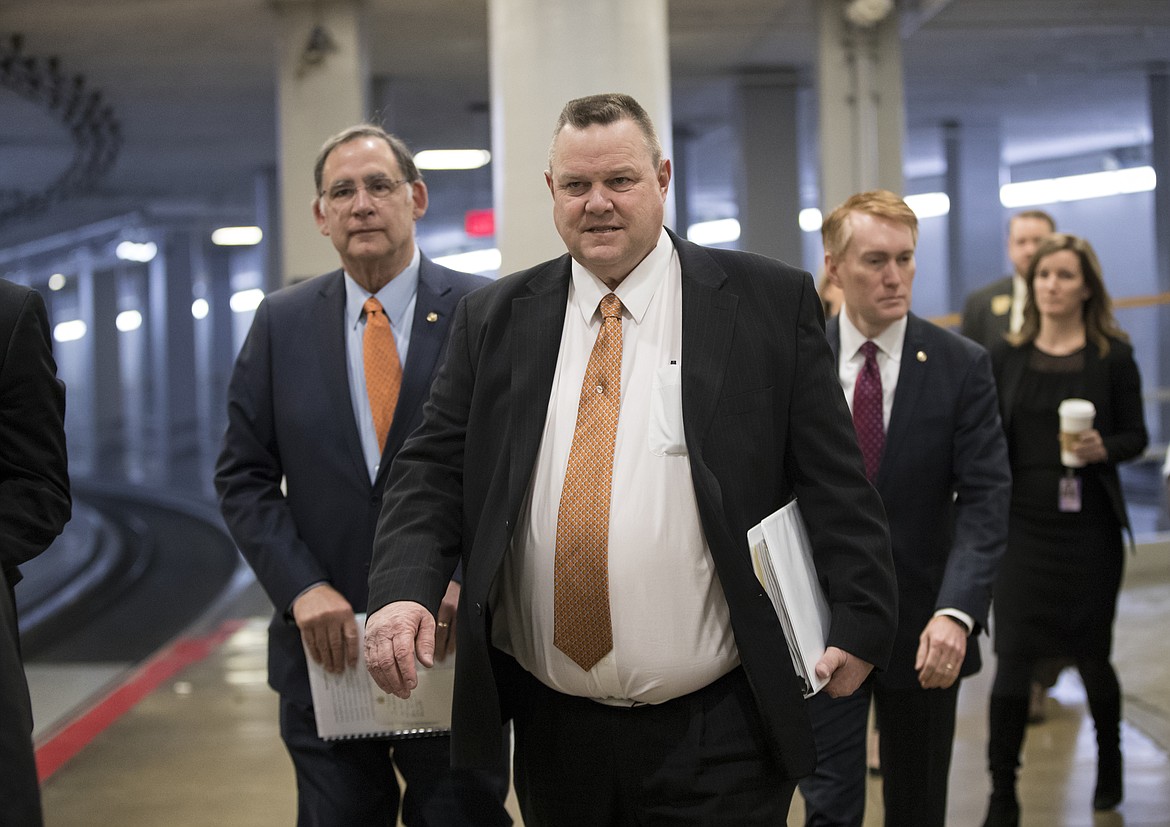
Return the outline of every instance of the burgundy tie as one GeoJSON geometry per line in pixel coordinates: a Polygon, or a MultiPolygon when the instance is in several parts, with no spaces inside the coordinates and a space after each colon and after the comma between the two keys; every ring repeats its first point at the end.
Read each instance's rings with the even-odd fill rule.
{"type": "Polygon", "coordinates": [[[865,465],[867,479],[872,483],[876,477],[879,468],[884,447],[883,406],[881,378],[876,358],[877,346],[873,341],[866,341],[860,349],[866,360],[856,380],[852,413],[854,427],[865,465]]]}

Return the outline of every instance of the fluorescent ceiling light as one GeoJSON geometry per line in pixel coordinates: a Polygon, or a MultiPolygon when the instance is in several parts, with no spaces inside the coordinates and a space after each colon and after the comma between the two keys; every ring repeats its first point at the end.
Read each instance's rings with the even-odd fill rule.
{"type": "Polygon", "coordinates": [[[470,273],[480,273],[498,271],[501,265],[501,254],[497,248],[488,248],[480,250],[438,257],[434,259],[435,262],[452,269],[470,273]]]}
{"type": "Polygon", "coordinates": [[[807,232],[819,232],[823,224],[823,219],[821,211],[816,208],[806,208],[801,210],[798,216],[798,222],[802,231],[807,232]]]}
{"type": "Polygon", "coordinates": [[[209,312],[209,304],[205,298],[198,298],[193,301],[191,309],[192,315],[195,319],[200,320],[205,318],[209,312]]]}
{"type": "Polygon", "coordinates": [[[906,196],[904,200],[920,220],[933,217],[943,216],[949,213],[950,204],[949,197],[943,192],[932,192],[906,196]]]}
{"type": "Polygon", "coordinates": [[[211,235],[211,242],[218,246],[252,246],[260,243],[263,237],[262,228],[255,226],[240,226],[238,227],[224,227],[214,230],[211,235]]]}
{"type": "Polygon", "coordinates": [[[69,342],[79,340],[85,336],[87,332],[87,324],[82,320],[78,319],[61,322],[54,327],[53,334],[54,340],[60,343],[69,342]]]}
{"type": "Polygon", "coordinates": [[[1062,177],[1009,183],[1001,186],[1000,199],[1004,207],[1013,208],[1042,205],[1116,195],[1152,191],[1156,188],[1156,172],[1151,166],[1139,167],[1062,177]]]}
{"type": "Polygon", "coordinates": [[[419,151],[414,157],[416,165],[419,169],[436,170],[464,170],[481,168],[490,162],[492,156],[488,150],[480,149],[435,149],[419,151]]]}
{"type": "Polygon", "coordinates": [[[727,218],[696,223],[689,226],[687,230],[687,238],[694,243],[704,245],[709,245],[736,241],[740,236],[741,229],[738,220],[733,218],[727,218]]]}
{"type": "Polygon", "coordinates": [[[126,310],[117,314],[115,321],[116,328],[121,332],[128,332],[139,329],[142,324],[142,314],[137,310],[126,310]]]}
{"type": "Polygon", "coordinates": [[[144,263],[152,261],[157,256],[157,245],[153,242],[138,243],[130,241],[121,241],[115,249],[116,256],[122,260],[144,263]]]}
{"type": "Polygon", "coordinates": [[[241,313],[255,310],[264,298],[264,291],[258,288],[253,288],[234,293],[231,297],[229,303],[232,312],[241,313]]]}
{"type": "Polygon", "coordinates": [[[66,278],[64,274],[60,273],[53,273],[48,280],[48,288],[52,291],[59,291],[65,287],[66,283],[66,278]]]}

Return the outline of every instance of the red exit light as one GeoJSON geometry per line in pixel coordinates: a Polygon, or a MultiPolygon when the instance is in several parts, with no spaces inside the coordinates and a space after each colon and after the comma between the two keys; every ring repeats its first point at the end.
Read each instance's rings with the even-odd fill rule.
{"type": "Polygon", "coordinates": [[[495,235],[494,218],[494,209],[484,209],[470,210],[465,213],[465,232],[468,236],[476,238],[489,237],[495,235]]]}

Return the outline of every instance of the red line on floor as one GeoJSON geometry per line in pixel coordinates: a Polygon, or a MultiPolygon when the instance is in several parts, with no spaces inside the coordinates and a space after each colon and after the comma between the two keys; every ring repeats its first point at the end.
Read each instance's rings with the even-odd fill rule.
{"type": "Polygon", "coordinates": [[[243,625],[246,621],[240,619],[226,621],[211,634],[196,638],[182,638],[154,655],[121,683],[36,748],[36,759],[39,777],[42,783],[79,752],[98,735],[131,709],[161,684],[185,668],[205,658],[243,625]]]}

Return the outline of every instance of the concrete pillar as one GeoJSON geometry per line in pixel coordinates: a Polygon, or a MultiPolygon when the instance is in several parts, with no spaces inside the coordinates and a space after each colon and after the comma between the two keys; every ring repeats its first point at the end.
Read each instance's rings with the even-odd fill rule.
{"type": "Polygon", "coordinates": [[[93,370],[91,382],[92,418],[96,429],[92,473],[103,478],[123,478],[125,471],[123,455],[125,446],[121,365],[120,334],[116,326],[116,318],[121,309],[117,269],[94,271],[89,281],[92,290],[89,302],[93,318],[87,321],[93,370]]]}
{"type": "Polygon", "coordinates": [[[823,212],[833,208],[854,193],[882,187],[901,194],[903,187],[902,153],[904,129],[904,99],[901,46],[896,12],[869,29],[850,24],[844,16],[845,0],[824,0],[818,3],[819,25],[817,73],[820,137],[821,204],[823,212]]]}
{"type": "MultiPolygon", "coordinates": [[[[98,323],[96,316],[97,298],[97,275],[92,258],[84,248],[76,256],[75,296],[70,297],[67,290],[53,295],[54,313],[51,319],[51,325],[78,318],[86,325],[86,335],[80,339],[68,342],[54,342],[54,354],[58,364],[58,376],[66,385],[66,428],[71,475],[90,476],[101,473],[102,469],[97,464],[99,435],[102,425],[97,410],[96,393],[101,383],[99,375],[118,374],[117,357],[98,367],[95,340],[98,323]]],[[[108,323],[113,327],[113,318],[107,318],[108,323]]]]}
{"type": "Polygon", "coordinates": [[[204,326],[207,345],[206,362],[206,386],[208,390],[206,432],[214,455],[218,453],[227,420],[227,387],[235,357],[230,306],[231,288],[231,249],[209,245],[205,252],[206,267],[204,285],[204,298],[208,302],[209,310],[207,317],[196,323],[204,326]]]}
{"type": "MultiPolygon", "coordinates": [[[[1154,67],[1149,74],[1149,94],[1152,136],[1152,165],[1155,171],[1157,185],[1154,191],[1154,220],[1156,247],[1157,290],[1161,292],[1170,291],[1170,234],[1166,228],[1170,228],[1170,64],[1163,63],[1154,67]]],[[[1159,422],[1150,422],[1151,430],[1165,439],[1170,435],[1170,400],[1162,401],[1158,408],[1159,422]]],[[[1165,393],[1170,387],[1170,359],[1163,348],[1157,351],[1158,367],[1158,387],[1165,393]]],[[[1159,306],[1156,323],[1159,333],[1159,340],[1164,342],[1170,334],[1170,305],[1159,306]]]]}
{"type": "Polygon", "coordinates": [[[684,126],[676,126],[672,131],[673,154],[672,161],[672,181],[671,188],[674,196],[675,220],[679,235],[686,237],[688,228],[694,221],[690,208],[690,197],[691,167],[690,160],[694,139],[692,130],[684,126]]]}
{"type": "Polygon", "coordinates": [[[121,262],[116,269],[120,300],[125,307],[137,309],[142,313],[144,322],[139,330],[119,333],[118,340],[121,369],[121,391],[124,444],[122,462],[126,478],[135,483],[147,483],[155,458],[153,407],[153,391],[155,378],[152,371],[151,320],[149,281],[149,266],[139,263],[121,262]]]}
{"type": "Polygon", "coordinates": [[[194,251],[190,232],[170,229],[159,241],[159,252],[149,266],[149,287],[150,311],[147,315],[152,353],[154,445],[152,475],[170,487],[195,492],[201,489],[195,384],[196,373],[193,319],[191,312],[193,275],[195,270],[194,251]]]}
{"type": "Polygon", "coordinates": [[[798,110],[799,76],[795,70],[745,73],[740,80],[739,132],[741,137],[743,167],[738,188],[740,233],[739,248],[797,264],[801,260],[798,110]]]}
{"type": "Polygon", "coordinates": [[[950,122],[943,125],[946,162],[946,193],[950,200],[950,210],[947,217],[949,281],[949,309],[961,311],[966,295],[1002,275],[1004,252],[1002,210],[999,198],[1001,145],[999,125],[950,122]]]}
{"type": "Polygon", "coordinates": [[[362,3],[358,0],[273,0],[277,25],[277,141],[279,160],[281,266],[283,283],[290,283],[337,268],[336,251],[320,236],[312,220],[311,203],[316,194],[313,183],[313,162],[322,143],[331,135],[366,118],[369,73],[364,36],[362,3]]]}
{"type": "MultiPolygon", "coordinates": [[[[671,124],[667,14],[665,0],[578,0],[572,3],[543,0],[488,0],[494,195],[497,242],[502,255],[501,274],[562,254],[565,248],[557,235],[551,217],[551,198],[543,178],[550,141],[558,114],[568,99],[596,93],[623,92],[632,95],[649,113],[670,158],[671,124]]],[[[673,207],[668,203],[668,223],[673,223],[673,207]]]]}

